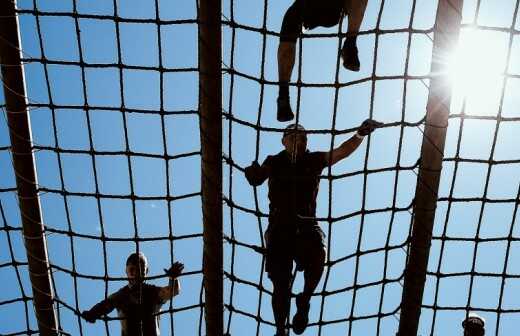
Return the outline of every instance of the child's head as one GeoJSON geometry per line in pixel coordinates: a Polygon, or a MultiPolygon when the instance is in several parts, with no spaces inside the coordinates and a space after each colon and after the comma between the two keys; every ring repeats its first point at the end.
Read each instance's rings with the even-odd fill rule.
{"type": "Polygon", "coordinates": [[[142,282],[144,278],[148,272],[148,263],[146,258],[144,254],[140,253],[131,253],[127,259],[126,264],[126,272],[128,279],[129,283],[134,284],[138,282],[142,282]]]}
{"type": "Polygon", "coordinates": [[[307,138],[304,127],[298,124],[292,124],[286,127],[282,139],[282,143],[288,153],[292,156],[296,157],[301,154],[305,152],[307,148],[307,138]]]}

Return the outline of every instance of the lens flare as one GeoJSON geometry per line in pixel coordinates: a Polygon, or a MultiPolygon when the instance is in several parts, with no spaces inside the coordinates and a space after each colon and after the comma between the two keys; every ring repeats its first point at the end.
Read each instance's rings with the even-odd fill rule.
{"type": "Polygon", "coordinates": [[[461,113],[465,102],[465,113],[471,115],[496,115],[498,111],[503,84],[503,78],[506,67],[507,53],[507,42],[494,32],[488,31],[467,29],[461,31],[458,45],[449,58],[447,66],[448,78],[452,87],[452,100],[451,109],[452,113],[461,113]]]}

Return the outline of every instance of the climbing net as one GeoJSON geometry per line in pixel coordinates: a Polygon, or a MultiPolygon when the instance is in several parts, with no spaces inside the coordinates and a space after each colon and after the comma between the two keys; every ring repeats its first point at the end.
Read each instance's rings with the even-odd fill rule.
{"type": "MultiPolygon", "coordinates": [[[[137,249],[149,256],[151,282],[166,283],[161,271],[175,259],[186,263],[181,295],[162,308],[161,330],[164,334],[203,335],[202,236],[200,201],[200,150],[198,126],[197,4],[192,0],[161,2],[157,0],[127,2],[79,1],[60,2],[27,0],[17,3],[40,194],[60,330],[70,335],[118,334],[119,323],[113,314],[102,323],[86,324],[77,314],[124,285],[124,262],[127,255],[137,249]]],[[[362,68],[358,74],[343,70],[337,57],[346,26],[305,32],[299,43],[291,94],[298,120],[309,129],[309,147],[313,150],[329,150],[345,140],[366,117],[385,122],[348,160],[322,172],[317,216],[327,236],[327,262],[325,272],[311,303],[309,335],[394,335],[397,329],[413,211],[413,205],[429,87],[432,42],[436,3],[423,0],[396,2],[370,0],[359,40],[362,68]]],[[[490,39],[504,40],[505,63],[496,99],[482,112],[474,112],[483,106],[471,96],[453,97],[419,334],[454,334],[468,311],[474,311],[485,317],[488,334],[510,334],[520,319],[520,305],[514,294],[520,286],[520,271],[515,262],[520,255],[518,221],[520,154],[515,142],[520,120],[518,99],[520,51],[518,1],[503,1],[508,14],[496,13],[493,1],[465,1],[462,28],[488,32],[490,39]]],[[[251,189],[244,177],[242,168],[280,150],[280,124],[275,121],[277,33],[289,1],[223,1],[223,129],[225,264],[225,332],[229,334],[275,334],[270,302],[272,287],[264,272],[263,251],[268,210],[266,185],[251,189]]],[[[8,288],[0,297],[0,334],[37,334],[10,153],[7,124],[0,119],[0,192],[0,273],[8,288]]],[[[293,293],[302,289],[301,275],[295,276],[293,293]]]]}
{"type": "MultiPolygon", "coordinates": [[[[362,66],[360,73],[345,72],[338,57],[346,27],[314,30],[305,33],[299,41],[291,95],[298,119],[309,131],[311,150],[332,150],[367,117],[385,122],[385,128],[374,133],[357,153],[323,174],[321,178],[317,217],[327,236],[327,261],[325,273],[311,302],[309,335],[394,335],[398,325],[414,198],[429,88],[432,41],[436,3],[424,1],[370,1],[359,38],[362,66]]],[[[466,1],[463,11],[463,30],[486,31],[488,40],[499,39],[505,58],[497,92],[486,92],[495,97],[483,107],[475,95],[454,92],[434,230],[420,324],[420,334],[452,334],[461,332],[461,322],[469,310],[486,317],[488,334],[507,334],[518,319],[519,305],[512,297],[519,271],[512,263],[516,250],[515,222],[517,218],[519,176],[517,172],[519,155],[510,137],[518,128],[519,115],[512,102],[518,83],[518,67],[506,67],[514,52],[518,53],[518,1],[507,2],[508,14],[490,19],[491,2],[466,1]],[[500,181],[504,175],[512,176],[510,182],[500,181]]],[[[261,250],[266,245],[262,235],[266,231],[268,211],[266,186],[252,190],[244,179],[242,169],[255,160],[260,161],[282,149],[274,116],[277,86],[276,55],[279,25],[286,7],[270,1],[260,3],[254,8],[239,1],[231,1],[225,10],[224,94],[227,141],[224,152],[227,175],[225,193],[227,209],[227,248],[225,274],[227,278],[227,333],[236,334],[246,325],[258,335],[274,334],[270,302],[272,287],[264,271],[261,250]],[[242,188],[249,188],[250,196],[245,198],[242,188]]],[[[302,291],[302,278],[300,274],[295,280],[293,294],[302,291]]]]}
{"type": "MultiPolygon", "coordinates": [[[[164,306],[162,311],[161,330],[166,334],[200,335],[202,328],[202,229],[200,175],[191,172],[200,172],[200,146],[198,136],[197,85],[197,8],[195,2],[186,2],[184,13],[179,13],[173,6],[155,1],[122,4],[102,1],[91,2],[17,1],[18,10],[38,178],[38,187],[45,226],[59,328],[64,334],[77,335],[120,334],[119,320],[113,312],[109,318],[94,325],[85,323],[78,314],[126,284],[125,261],[129,254],[138,250],[147,255],[150,263],[150,281],[164,286],[168,283],[163,271],[175,260],[182,260],[187,266],[181,280],[185,295],[164,306]],[[195,46],[190,54],[183,55],[176,45],[195,46]],[[182,98],[189,91],[190,98],[182,98]]],[[[9,284],[1,299],[2,334],[38,334],[32,305],[26,257],[21,255],[24,249],[9,150],[6,118],[2,118],[2,168],[1,225],[3,262],[1,268],[9,284]]]]}

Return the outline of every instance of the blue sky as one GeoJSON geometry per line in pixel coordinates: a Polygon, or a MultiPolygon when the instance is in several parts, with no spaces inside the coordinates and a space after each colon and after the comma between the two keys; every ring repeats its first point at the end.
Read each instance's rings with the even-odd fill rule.
{"type": "MultiPolygon", "coordinates": [[[[139,249],[149,257],[152,276],[160,275],[173,258],[185,263],[188,275],[182,277],[183,293],[173,301],[173,307],[186,310],[162,316],[162,334],[170,335],[172,319],[176,335],[198,335],[201,311],[199,305],[201,292],[202,230],[198,117],[196,113],[198,95],[197,48],[196,6],[193,0],[159,1],[159,17],[166,22],[160,27],[162,59],[159,55],[157,26],[146,20],[155,19],[155,0],[117,0],[117,14],[128,20],[119,24],[122,70],[120,79],[115,23],[102,15],[115,15],[112,1],[76,1],[80,33],[81,54],[84,62],[85,94],[74,18],[59,16],[21,14],[20,21],[29,102],[44,105],[30,110],[44,222],[57,232],[47,236],[49,257],[55,268],[53,276],[59,298],[73,309],[84,310],[125,284],[121,281],[104,282],[101,277],[123,278],[125,257],[136,249],[135,243],[109,240],[104,246],[99,238],[102,231],[109,238],[164,238],[139,243],[139,249]],[[101,278],[93,280],[73,276],[59,269],[73,270],[77,273],[101,278]],[[59,232],[70,230],[88,237],[70,237],[59,232]],[[173,236],[186,238],[169,243],[170,226],[173,236]],[[44,66],[40,60],[44,56],[52,62],[44,66]],[[161,65],[166,69],[162,75],[154,69],[161,65]],[[73,193],[64,199],[59,190],[73,193]],[[96,199],[96,179],[101,197],[96,199]],[[119,111],[123,103],[128,112],[119,111]],[[63,149],[59,154],[49,148],[63,149]],[[51,102],[59,108],[49,109],[51,102]],[[88,113],[81,107],[90,105],[88,113]]],[[[413,200],[423,127],[404,126],[404,122],[417,123],[425,116],[433,34],[427,34],[435,20],[436,1],[417,0],[411,22],[412,0],[391,1],[371,0],[361,30],[381,29],[382,34],[366,33],[358,38],[362,68],[358,74],[339,69],[340,88],[303,87],[299,95],[299,121],[311,130],[352,130],[368,117],[398,125],[378,130],[352,156],[330,169],[334,180],[321,180],[317,217],[334,219],[319,221],[328,238],[328,266],[317,291],[329,295],[313,297],[309,322],[332,322],[320,327],[312,324],[303,335],[395,335],[402,289],[399,281],[404,269],[411,214],[407,210],[413,200]],[[351,316],[368,317],[381,311],[386,317],[343,321],[351,316]],[[371,214],[359,216],[360,209],[373,210],[371,214]],[[411,27],[414,33],[394,31],[411,27]]],[[[489,119],[460,119],[463,97],[455,90],[447,138],[440,192],[437,214],[428,271],[446,274],[441,279],[428,275],[419,334],[457,334],[467,306],[485,316],[489,333],[511,334],[520,320],[519,313],[501,314],[497,328],[497,314],[478,309],[497,309],[503,280],[502,310],[520,310],[516,296],[520,274],[519,215],[513,218],[520,179],[520,153],[515,136],[518,132],[520,73],[520,39],[505,30],[487,32],[481,46],[491,43],[501,56],[511,47],[510,59],[500,59],[508,75],[484,106],[479,95],[467,95],[465,113],[489,119]],[[458,201],[485,195],[492,202],[458,201]],[[468,275],[472,272],[488,273],[487,277],[468,275]],[[495,120],[501,104],[501,123],[495,120]],[[491,165],[478,160],[497,160],[491,165]],[[485,241],[472,242],[477,235],[485,241]]],[[[223,28],[223,68],[232,66],[237,73],[223,72],[223,108],[237,120],[268,128],[284,127],[275,120],[277,36],[266,35],[264,64],[262,60],[263,35],[243,29],[223,28]],[[264,86],[246,76],[266,79],[264,86]]],[[[261,246],[267,220],[224,204],[224,234],[248,245],[225,245],[225,270],[243,281],[260,284],[268,291],[273,288],[262,268],[262,258],[249,245],[261,246]]],[[[246,316],[259,314],[263,320],[273,322],[269,295],[253,286],[225,279],[225,302],[239,311],[225,311],[225,327],[233,335],[249,334],[274,335],[274,327],[246,316]]],[[[241,167],[281,150],[280,133],[263,131],[223,118],[224,136],[223,153],[241,167]]],[[[307,83],[334,83],[337,64],[338,38],[303,38],[301,75],[298,61],[292,78],[307,83]]],[[[0,275],[8,287],[0,296],[0,302],[22,297],[14,267],[5,263],[27,260],[19,231],[0,230],[0,275]],[[12,240],[14,257],[8,248],[7,239],[12,240]]],[[[224,162],[224,196],[238,206],[268,213],[266,184],[253,191],[239,169],[224,162]]],[[[477,1],[465,1],[462,23],[505,28],[512,27],[515,1],[482,1],[477,15],[477,1]]],[[[250,27],[263,28],[264,1],[225,0],[222,17],[250,27]]],[[[0,305],[0,334],[27,330],[23,301],[0,305]]],[[[0,190],[15,187],[5,118],[0,118],[0,190]]],[[[78,320],[70,308],[60,306],[61,327],[70,334],[103,334],[106,326],[100,321],[93,325],[78,320]]],[[[19,8],[71,14],[73,1],[26,0],[19,2],[19,8]]],[[[0,192],[6,222],[0,219],[1,226],[21,226],[15,195],[12,191],[0,192]]],[[[284,13],[292,1],[268,1],[266,30],[278,32],[284,13]]],[[[310,150],[329,150],[351,135],[314,134],[309,137],[310,150]]],[[[26,266],[19,266],[25,293],[31,295],[26,266]]],[[[108,322],[110,334],[119,334],[119,321],[108,322]]],[[[297,276],[293,292],[301,291],[301,275],[297,276]]],[[[336,28],[315,30],[311,33],[337,33],[336,28]]],[[[291,89],[293,107],[298,103],[297,89],[291,89]]],[[[36,329],[33,312],[29,312],[29,326],[36,329]]],[[[165,284],[167,279],[153,279],[152,283],[165,284]]],[[[516,33],[520,27],[516,17],[516,33]]]]}

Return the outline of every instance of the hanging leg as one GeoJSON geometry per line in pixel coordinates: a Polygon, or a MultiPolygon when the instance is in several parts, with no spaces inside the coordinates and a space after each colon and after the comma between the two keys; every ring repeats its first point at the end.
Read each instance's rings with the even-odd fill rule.
{"type": "Polygon", "coordinates": [[[297,311],[293,319],[293,331],[297,334],[302,334],[306,329],[308,322],[308,316],[310,305],[310,300],[315,290],[319,283],[323,273],[326,256],[326,252],[323,244],[321,230],[313,232],[299,242],[300,247],[299,256],[299,262],[302,262],[304,266],[304,291],[296,297],[296,301],[297,311]]]}
{"type": "Polygon", "coordinates": [[[358,55],[357,41],[357,37],[365,12],[368,0],[345,0],[345,15],[348,16],[348,24],[347,35],[342,50],[343,66],[347,69],[353,71],[360,71],[360,63],[358,55]]]}
{"type": "Polygon", "coordinates": [[[285,237],[280,236],[280,232],[273,232],[269,227],[265,235],[266,247],[266,252],[265,269],[273,285],[273,292],[271,301],[276,328],[276,336],[286,336],[286,324],[289,312],[290,304],[292,279],[293,259],[293,253],[290,249],[290,244],[285,237]]]}
{"type": "Polygon", "coordinates": [[[290,275],[285,279],[279,279],[273,280],[273,288],[272,303],[273,315],[274,315],[277,333],[277,336],[286,336],[286,323],[288,316],[290,304],[291,288],[291,282],[290,275]]]}
{"type": "Polygon", "coordinates": [[[301,13],[302,9],[300,3],[295,2],[285,13],[280,34],[280,41],[278,49],[278,63],[279,85],[279,93],[277,103],[278,110],[277,113],[277,120],[281,122],[292,120],[294,117],[290,104],[289,91],[289,84],[294,66],[296,49],[296,41],[301,31],[303,22],[301,13]]]}

